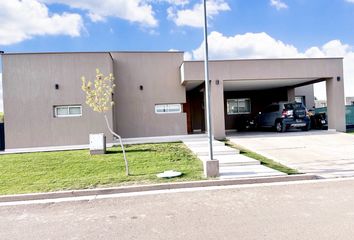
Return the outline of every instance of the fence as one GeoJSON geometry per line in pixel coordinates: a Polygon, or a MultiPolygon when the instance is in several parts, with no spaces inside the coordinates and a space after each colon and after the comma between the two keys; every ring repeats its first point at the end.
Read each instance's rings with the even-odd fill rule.
{"type": "Polygon", "coordinates": [[[354,105],[348,105],[350,106],[346,106],[346,122],[347,126],[349,126],[354,127],[354,105]]]}
{"type": "MultiPolygon", "coordinates": [[[[354,127],[354,105],[347,105],[346,108],[346,123],[347,127],[354,127]]],[[[322,107],[324,108],[317,108],[315,109],[315,113],[323,113],[323,112],[327,113],[327,107],[322,107]]]]}

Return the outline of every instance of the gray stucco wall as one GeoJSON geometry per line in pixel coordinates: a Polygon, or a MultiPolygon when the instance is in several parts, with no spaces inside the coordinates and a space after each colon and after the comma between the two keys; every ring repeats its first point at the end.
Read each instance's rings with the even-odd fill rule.
{"type": "MultiPolygon", "coordinates": [[[[89,144],[88,138],[90,133],[105,133],[107,137],[107,142],[112,142],[112,137],[108,132],[102,115],[94,112],[85,104],[85,96],[81,89],[81,76],[84,75],[90,80],[94,79],[95,73],[95,69],[98,68],[105,74],[112,72],[113,68],[112,60],[108,53],[77,53],[73,54],[68,53],[64,54],[8,54],[3,56],[3,79],[4,101],[5,125],[5,139],[6,149],[17,148],[54,146],[89,144]],[[83,113],[82,117],[58,118],[54,118],[53,106],[60,105],[73,105],[75,104],[82,105],[83,113]],[[59,89],[55,90],[55,84],[59,84],[59,89]]],[[[107,113],[111,122],[112,120],[112,111],[107,113]]]]}
{"type": "Polygon", "coordinates": [[[139,137],[187,134],[187,121],[185,113],[163,114],[155,114],[155,104],[186,103],[186,92],[185,87],[181,85],[180,74],[179,68],[183,62],[183,53],[179,52],[113,52],[114,64],[117,88],[114,97],[115,102],[114,113],[114,129],[123,137],[139,137]],[[144,87],[140,91],[140,85],[144,87]]]}
{"type": "Polygon", "coordinates": [[[315,105],[314,87],[314,85],[313,84],[305,86],[296,88],[295,89],[295,96],[305,96],[305,103],[308,109],[313,109],[315,105]]]}

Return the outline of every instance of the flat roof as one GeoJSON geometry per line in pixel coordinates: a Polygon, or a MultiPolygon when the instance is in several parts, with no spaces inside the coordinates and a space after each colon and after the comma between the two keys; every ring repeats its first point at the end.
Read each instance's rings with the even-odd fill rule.
{"type": "MultiPolygon", "coordinates": [[[[238,61],[250,61],[271,60],[302,60],[319,59],[344,59],[344,57],[320,57],[314,58],[310,57],[308,58],[253,58],[235,59],[225,59],[213,60],[209,60],[209,62],[221,62],[238,61]]],[[[193,63],[200,62],[204,62],[204,60],[186,60],[183,62],[189,63],[189,62],[193,63]]]]}
{"type": "Polygon", "coordinates": [[[51,54],[102,54],[121,53],[137,53],[135,54],[144,53],[184,53],[184,51],[76,51],[73,52],[5,52],[1,54],[4,55],[32,55],[51,54]]]}

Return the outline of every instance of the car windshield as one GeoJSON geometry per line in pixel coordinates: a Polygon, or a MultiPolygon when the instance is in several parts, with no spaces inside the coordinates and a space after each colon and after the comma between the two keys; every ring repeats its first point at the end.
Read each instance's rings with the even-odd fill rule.
{"type": "Polygon", "coordinates": [[[302,103],[288,103],[290,104],[286,104],[284,105],[286,109],[292,110],[295,109],[303,108],[302,103]]]}

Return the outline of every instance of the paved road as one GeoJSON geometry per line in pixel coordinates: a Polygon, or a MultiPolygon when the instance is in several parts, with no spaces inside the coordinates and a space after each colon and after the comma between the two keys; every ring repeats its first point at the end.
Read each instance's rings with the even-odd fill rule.
{"type": "Polygon", "coordinates": [[[31,239],[138,239],[218,239],[240,239],[244,240],[253,239],[268,239],[275,240],[279,239],[294,240],[319,239],[324,240],[342,239],[340,240],[353,239],[354,233],[354,180],[343,179],[328,182],[284,185],[268,185],[210,190],[146,195],[128,196],[97,200],[14,206],[0,206],[0,240],[31,239]]]}
{"type": "Polygon", "coordinates": [[[314,131],[304,132],[296,130],[284,133],[266,132],[248,132],[229,136],[230,140],[235,143],[283,164],[290,167],[297,169],[301,172],[315,174],[325,178],[344,177],[354,177],[354,135],[329,131],[314,131]]]}

